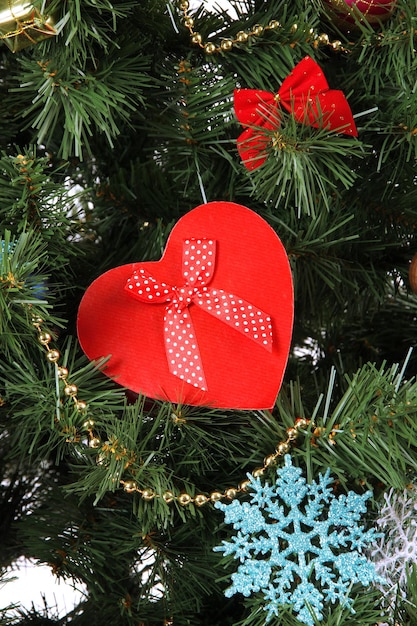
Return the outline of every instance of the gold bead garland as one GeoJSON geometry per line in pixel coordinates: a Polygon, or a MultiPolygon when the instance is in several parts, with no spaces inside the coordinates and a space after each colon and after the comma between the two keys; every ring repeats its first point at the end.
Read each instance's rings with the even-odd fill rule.
{"type": "MultiPolygon", "coordinates": [[[[275,19],[269,21],[267,25],[256,24],[251,30],[243,31],[239,31],[234,38],[225,38],[221,40],[219,46],[212,42],[204,42],[201,34],[194,28],[195,24],[194,19],[189,13],[190,4],[188,0],[181,0],[179,5],[184,17],[184,24],[190,34],[191,42],[204,50],[206,54],[211,55],[222,52],[230,52],[236,44],[245,44],[269,31],[278,30],[282,28],[281,23],[275,19]]],[[[333,50],[346,52],[347,50],[340,40],[330,41],[328,34],[317,34],[312,27],[309,31],[309,35],[315,49],[321,45],[326,46],[330,46],[333,50]]],[[[289,29],[292,34],[296,33],[298,29],[298,24],[294,23],[289,29]]]]}
{"type": "MultiPolygon", "coordinates": [[[[247,478],[236,487],[228,487],[223,491],[215,490],[207,494],[198,493],[194,497],[184,491],[177,496],[169,491],[158,494],[151,489],[141,489],[134,480],[120,481],[124,489],[128,493],[139,493],[144,500],[148,501],[157,498],[162,498],[168,505],[175,501],[179,504],[184,507],[194,504],[195,506],[200,507],[208,503],[214,503],[224,499],[228,500],[232,500],[236,498],[238,494],[246,492],[250,482],[247,478]]],[[[256,478],[263,476],[268,467],[275,465],[278,459],[288,453],[292,444],[297,438],[300,432],[306,429],[310,424],[310,420],[303,418],[297,418],[293,426],[287,429],[287,438],[276,446],[275,452],[265,458],[263,466],[255,469],[250,473],[256,478]]]]}
{"type": "MultiPolygon", "coordinates": [[[[193,496],[186,492],[182,492],[176,495],[170,491],[166,491],[161,494],[157,493],[151,488],[140,488],[134,479],[119,480],[125,492],[130,494],[138,493],[144,501],[151,501],[156,498],[161,499],[167,504],[177,502],[181,507],[186,507],[192,504],[199,507],[209,503],[213,504],[224,499],[233,500],[241,493],[246,492],[250,482],[247,478],[236,487],[232,486],[222,491],[216,489],[207,494],[199,493],[193,496]]],[[[50,363],[55,365],[57,377],[64,385],[64,395],[73,401],[77,411],[86,414],[88,406],[86,402],[78,399],[78,387],[69,380],[69,373],[66,367],[60,366],[58,362],[61,356],[59,351],[49,346],[53,338],[50,333],[44,331],[42,327],[44,321],[41,317],[33,316],[32,323],[38,333],[38,341],[44,348],[46,352],[45,356],[50,363]]],[[[263,465],[253,470],[252,475],[256,478],[261,477],[269,467],[274,466],[279,458],[289,452],[291,446],[298,437],[300,432],[308,428],[311,422],[305,418],[297,418],[293,426],[286,429],[286,439],[278,444],[273,453],[264,458],[263,465]]],[[[124,449],[119,451],[117,441],[102,443],[101,439],[94,432],[95,421],[90,418],[84,421],[83,428],[88,432],[88,447],[94,449],[101,449],[103,453],[98,453],[97,464],[103,464],[105,453],[109,451],[115,454],[117,459],[126,458],[125,470],[136,460],[124,449]]],[[[76,433],[67,438],[67,442],[76,443],[80,442],[80,436],[76,433]]],[[[174,414],[176,422],[183,424],[186,420],[174,414]]],[[[58,410],[57,415],[57,422],[60,418],[58,410]]]]}
{"type": "MultiPolygon", "coordinates": [[[[35,328],[38,332],[38,340],[45,350],[46,354],[45,353],[46,358],[50,363],[55,365],[56,373],[58,380],[63,382],[64,386],[64,394],[67,398],[71,398],[74,403],[76,409],[80,412],[85,413],[87,409],[87,405],[85,401],[78,399],[78,387],[69,381],[68,380],[69,373],[67,368],[59,365],[58,362],[61,356],[60,352],[56,349],[49,346],[53,338],[49,332],[45,332],[42,328],[44,321],[40,316],[33,316],[32,323],[35,328]]],[[[58,422],[60,418],[58,409],[57,414],[58,422]]]]}

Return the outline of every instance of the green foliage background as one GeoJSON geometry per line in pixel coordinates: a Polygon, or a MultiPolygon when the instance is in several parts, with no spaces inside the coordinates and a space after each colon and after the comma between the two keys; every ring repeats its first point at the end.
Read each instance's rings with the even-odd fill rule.
{"type": "MultiPolygon", "coordinates": [[[[214,55],[191,43],[180,6],[171,0],[73,0],[69,2],[32,0],[32,6],[53,16],[58,35],[12,53],[3,40],[0,46],[0,463],[0,562],[2,577],[20,555],[48,565],[59,578],[85,583],[88,594],[73,613],[59,619],[51,608],[44,611],[2,608],[1,625],[51,624],[143,626],[261,626],[264,622],[261,596],[224,598],[233,563],[223,565],[212,549],[229,532],[212,504],[180,506],[177,495],[220,492],[238,484],[271,454],[300,416],[311,421],[292,449],[294,463],[302,465],[310,480],[329,465],[340,489],[375,490],[367,524],[374,523],[384,492],[391,487],[401,490],[415,483],[417,460],[415,353],[417,302],[408,279],[409,264],[417,250],[417,189],[415,180],[417,145],[416,52],[417,0],[398,0],[390,18],[373,26],[362,20],[342,28],[324,0],[230,0],[235,13],[201,3],[190,11],[203,40],[217,43],[278,19],[281,25],[214,55]],[[182,406],[136,397],[103,376],[83,355],[76,337],[76,312],[85,288],[101,273],[125,262],[159,260],[174,222],[197,205],[211,200],[233,200],[259,213],[276,231],[289,254],[295,289],[295,320],[292,347],[284,382],[273,411],[225,411],[182,406]],[[297,124],[290,114],[281,116],[282,147],[271,147],[266,164],[250,173],[240,161],[235,142],[242,130],[232,110],[235,86],[276,91],[287,74],[307,54],[320,63],[331,87],[344,91],[356,119],[359,139],[297,124]],[[88,410],[80,410],[65,394],[54,363],[47,362],[32,316],[40,316],[60,357],[88,410]],[[122,487],[132,479],[140,490],[175,494],[170,505],[159,496],[149,500],[122,487]],[[97,447],[87,445],[94,435],[97,447]]],[[[410,559],[407,595],[387,605],[378,589],[353,589],[355,616],[338,606],[327,607],[325,624],[415,626],[417,610],[417,574],[410,559]]],[[[287,606],[276,623],[285,626],[299,624],[287,606]]]]}

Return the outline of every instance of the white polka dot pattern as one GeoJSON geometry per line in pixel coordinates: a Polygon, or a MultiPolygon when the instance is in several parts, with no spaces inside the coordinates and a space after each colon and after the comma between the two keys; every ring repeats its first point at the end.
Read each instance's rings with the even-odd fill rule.
{"type": "Polygon", "coordinates": [[[216,318],[225,323],[267,350],[272,352],[272,327],[270,317],[253,305],[240,298],[221,289],[206,287],[214,276],[216,243],[213,239],[190,239],[183,241],[182,273],[185,284],[181,287],[171,286],[157,280],[144,268],[140,268],[128,279],[125,289],[132,296],[140,301],[152,304],[169,303],[165,310],[164,323],[164,338],[169,370],[173,375],[202,390],[207,391],[207,384],[204,373],[202,360],[189,310],[190,304],[195,304],[216,318]]]}

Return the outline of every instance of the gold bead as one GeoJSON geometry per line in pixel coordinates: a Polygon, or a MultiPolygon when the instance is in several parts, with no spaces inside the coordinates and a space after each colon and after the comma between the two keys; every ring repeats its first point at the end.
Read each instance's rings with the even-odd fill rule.
{"type": "Polygon", "coordinates": [[[61,356],[59,351],[55,349],[53,350],[49,350],[46,355],[47,360],[52,363],[56,363],[60,357],[61,356]]]}
{"type": "Polygon", "coordinates": [[[214,54],[212,53],[216,52],[216,45],[210,42],[206,44],[205,44],[204,48],[206,53],[209,54],[214,54]]]}
{"type": "Polygon", "coordinates": [[[153,490],[149,488],[148,488],[141,491],[141,495],[144,500],[148,501],[152,500],[155,496],[155,494],[153,490]]]}
{"type": "Polygon", "coordinates": [[[89,419],[84,422],[83,427],[88,430],[91,430],[93,427],[94,429],[95,424],[94,420],[90,419],[89,419]]]}
{"type": "Polygon", "coordinates": [[[271,20],[268,25],[270,29],[277,29],[281,27],[281,23],[277,20],[271,20]]]}
{"type": "Polygon", "coordinates": [[[95,437],[94,437],[89,440],[89,447],[95,449],[101,446],[101,441],[99,438],[95,437]]]}
{"type": "Polygon", "coordinates": [[[276,446],[276,450],[279,455],[281,455],[285,454],[289,451],[290,447],[289,443],[285,442],[281,442],[276,446]]]}
{"type": "Polygon", "coordinates": [[[253,34],[256,36],[257,36],[261,35],[264,29],[262,25],[258,24],[257,24],[253,27],[252,34],[253,34]]]}
{"type": "Polygon", "coordinates": [[[297,418],[296,422],[295,423],[295,428],[299,430],[302,430],[308,427],[309,422],[310,421],[305,418],[297,418]]]}
{"type": "Polygon", "coordinates": [[[51,335],[50,334],[46,332],[42,332],[39,336],[39,342],[44,345],[47,345],[52,339],[51,335]]]}
{"type": "Polygon", "coordinates": [[[188,16],[187,16],[184,21],[186,27],[191,28],[194,26],[194,19],[192,17],[188,16]]]}
{"type": "Polygon", "coordinates": [[[202,37],[200,33],[194,33],[191,38],[192,43],[197,45],[201,44],[202,40],[202,37]]]}
{"type": "Polygon", "coordinates": [[[180,9],[183,11],[187,11],[189,7],[189,3],[188,0],[182,0],[180,5],[180,9]]]}
{"type": "Polygon", "coordinates": [[[264,474],[265,470],[265,468],[261,467],[262,468],[257,468],[254,470],[253,470],[252,474],[255,478],[259,478],[264,474]]]}
{"type": "Polygon", "coordinates": [[[217,491],[214,491],[210,493],[210,501],[212,502],[216,502],[220,501],[223,497],[223,495],[221,492],[217,491]]]}
{"type": "Polygon", "coordinates": [[[180,505],[185,506],[189,505],[192,501],[192,499],[190,495],[186,493],[181,493],[178,497],[178,501],[180,505]]]}
{"type": "Polygon", "coordinates": [[[65,367],[61,367],[63,366],[59,367],[58,368],[58,377],[62,379],[67,377],[69,373],[68,369],[65,367]]]}
{"type": "Polygon", "coordinates": [[[80,400],[76,402],[76,407],[78,411],[85,411],[87,407],[86,401],[80,400]]]}
{"type": "Polygon", "coordinates": [[[197,494],[194,499],[194,502],[196,505],[198,507],[202,506],[208,502],[208,497],[203,494],[197,494]]]}
{"type": "Polygon", "coordinates": [[[286,432],[287,432],[288,439],[292,441],[298,437],[298,432],[297,428],[293,427],[289,427],[286,432]]]}
{"type": "Polygon", "coordinates": [[[264,465],[267,467],[271,466],[276,464],[276,455],[274,454],[272,454],[264,458],[264,465]]]}
{"type": "Polygon", "coordinates": [[[64,391],[65,395],[66,395],[71,397],[76,395],[78,391],[78,387],[74,384],[69,384],[65,386],[64,391]]]}
{"type": "Polygon", "coordinates": [[[248,41],[249,36],[246,32],[242,31],[239,31],[236,36],[236,40],[241,43],[244,43],[248,41]]]}
{"type": "Polygon", "coordinates": [[[175,498],[174,494],[170,491],[167,491],[162,494],[162,496],[163,500],[168,504],[172,503],[175,498]]]}
{"type": "Polygon", "coordinates": [[[130,493],[134,493],[137,489],[137,485],[135,481],[133,480],[128,480],[123,483],[123,487],[125,492],[130,493]]]}
{"type": "Polygon", "coordinates": [[[290,30],[293,34],[294,33],[298,30],[298,23],[297,25],[296,23],[292,25],[290,30]]]}
{"type": "Polygon", "coordinates": [[[339,50],[342,46],[342,42],[339,40],[334,40],[331,44],[332,49],[337,50],[339,50]]]}
{"type": "Polygon", "coordinates": [[[327,34],[323,33],[318,36],[318,42],[323,45],[325,45],[329,44],[329,37],[327,34]]]}
{"type": "Polygon", "coordinates": [[[233,487],[231,487],[226,489],[225,494],[226,498],[233,500],[237,495],[237,489],[233,487]]]}
{"type": "Polygon", "coordinates": [[[251,484],[250,480],[248,479],[243,481],[239,484],[239,490],[243,491],[245,492],[251,484]]]}
{"type": "Polygon", "coordinates": [[[223,51],[230,51],[233,47],[233,41],[229,39],[224,39],[226,40],[222,40],[220,46],[223,51]]]}
{"type": "Polygon", "coordinates": [[[34,316],[32,319],[32,324],[34,325],[38,325],[43,323],[44,321],[42,317],[38,316],[34,316]]]}

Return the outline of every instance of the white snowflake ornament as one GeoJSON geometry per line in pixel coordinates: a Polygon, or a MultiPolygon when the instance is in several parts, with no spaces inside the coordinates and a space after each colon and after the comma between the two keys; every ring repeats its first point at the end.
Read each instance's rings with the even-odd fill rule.
{"type": "Polygon", "coordinates": [[[391,489],[384,495],[384,501],[380,509],[379,516],[376,523],[384,532],[380,535],[380,539],[370,552],[370,556],[375,564],[377,572],[386,579],[393,589],[394,594],[397,590],[397,585],[401,594],[406,595],[407,585],[407,575],[412,566],[417,566],[417,488],[413,487],[402,491],[391,489]]]}
{"type": "Polygon", "coordinates": [[[314,619],[322,621],[324,604],[339,602],[353,611],[352,602],[348,595],[352,584],[359,583],[365,586],[373,582],[384,582],[376,573],[375,567],[361,552],[381,536],[373,528],[366,530],[358,523],[362,514],[366,512],[366,502],[373,494],[369,491],[362,495],[350,491],[345,495],[335,496],[331,488],[333,481],[328,470],[309,485],[303,476],[301,469],[293,466],[290,455],[285,455],[285,465],[277,470],[277,485],[262,484],[259,478],[248,475],[250,482],[248,489],[253,491],[250,502],[239,503],[238,499],[227,505],[219,502],[214,505],[225,513],[225,523],[232,524],[237,533],[234,538],[213,549],[234,556],[240,563],[236,572],[231,575],[233,584],[224,593],[228,597],[240,592],[247,597],[254,593],[262,592],[266,602],[264,608],[267,613],[266,622],[278,615],[280,605],[291,605],[299,621],[309,626],[314,626],[314,619]]]}

